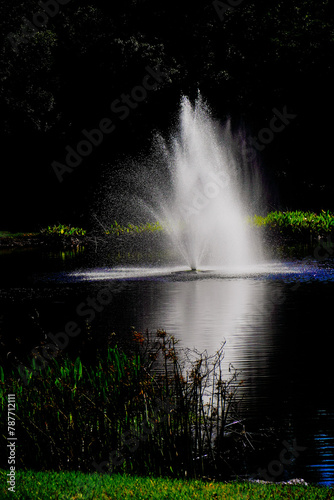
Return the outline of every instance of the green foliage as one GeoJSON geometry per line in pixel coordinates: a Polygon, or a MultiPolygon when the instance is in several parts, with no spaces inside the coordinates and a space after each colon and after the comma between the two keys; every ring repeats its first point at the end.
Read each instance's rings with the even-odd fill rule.
{"type": "Polygon", "coordinates": [[[42,134],[51,129],[58,119],[55,107],[56,103],[55,81],[53,77],[54,59],[58,44],[57,35],[53,29],[36,29],[32,23],[33,15],[42,10],[33,0],[19,4],[15,1],[11,8],[2,4],[0,7],[2,48],[0,55],[0,60],[5,72],[0,85],[1,89],[0,93],[3,99],[4,111],[0,121],[2,132],[9,135],[16,132],[18,123],[34,131],[42,134]]]}
{"type": "Polygon", "coordinates": [[[58,224],[60,225],[48,226],[48,227],[41,230],[41,234],[46,235],[71,236],[85,236],[87,231],[83,229],[78,227],[72,227],[69,225],[58,224]]]}
{"type": "MultiPolygon", "coordinates": [[[[22,433],[21,438],[25,444],[20,454],[23,462],[30,462],[31,451],[34,450],[35,467],[42,463],[61,468],[78,466],[91,468],[90,447],[96,439],[102,439],[103,446],[107,451],[114,441],[108,442],[112,435],[120,433],[128,412],[137,412],[141,402],[140,390],[145,384],[145,374],[138,378],[140,362],[136,355],[128,356],[117,348],[109,348],[106,361],[99,359],[94,366],[84,366],[79,357],[73,362],[66,356],[61,362],[53,358],[44,369],[40,369],[35,359],[32,363],[33,370],[26,378],[27,387],[20,393],[22,381],[18,376],[18,372],[13,371],[6,383],[11,384],[12,390],[17,396],[16,400],[19,411],[17,416],[22,433]],[[84,454],[89,461],[85,465],[84,454]],[[85,450],[83,454],[82,448],[84,444],[85,450]]],[[[4,403],[6,395],[5,388],[2,384],[0,395],[0,402],[4,403]]]]}
{"type": "Polygon", "coordinates": [[[114,224],[111,224],[110,229],[106,231],[106,234],[113,234],[118,236],[122,234],[128,234],[151,233],[164,230],[163,229],[159,222],[136,225],[130,223],[126,226],[120,225],[115,219],[114,224]]]}
{"type": "MultiPolygon", "coordinates": [[[[181,368],[174,338],[159,329],[155,338],[133,331],[133,342],[127,351],[118,347],[110,347],[91,364],[83,363],[79,357],[72,361],[68,356],[51,358],[43,369],[38,368],[37,358],[32,364],[33,369],[25,378],[23,369],[8,373],[4,383],[0,383],[0,406],[5,404],[7,392],[16,393],[17,415],[17,437],[20,444],[20,468],[43,468],[57,470],[73,470],[92,471],[94,461],[99,464],[107,459],[110,463],[110,472],[183,476],[196,476],[212,469],[228,474],[225,464],[231,449],[225,450],[223,441],[226,427],[232,428],[236,439],[235,451],[236,455],[247,446],[247,436],[235,414],[236,372],[226,382],[221,376],[222,348],[211,358],[203,354],[196,353],[195,359],[188,358],[186,373],[181,368]],[[210,401],[206,396],[210,389],[211,393],[210,401]],[[193,456],[200,457],[194,462],[193,456]],[[27,383],[22,387],[24,378],[27,383]]],[[[0,425],[0,435],[6,436],[3,421],[0,425]]]]}
{"type": "Polygon", "coordinates": [[[328,233],[334,230],[334,214],[328,211],[326,213],[323,209],[319,214],[312,212],[293,211],[281,212],[277,211],[271,212],[265,217],[255,215],[247,220],[252,225],[258,227],[267,227],[271,229],[276,229],[282,232],[289,230],[295,233],[306,231],[322,234],[320,233],[328,233]]]}
{"type": "MultiPolygon", "coordinates": [[[[329,500],[334,497],[333,489],[323,487],[299,485],[264,484],[254,484],[247,482],[238,482],[224,483],[212,481],[190,480],[185,481],[158,477],[142,477],[116,474],[112,475],[84,474],[80,472],[50,472],[18,471],[16,475],[16,488],[15,499],[20,500],[38,500],[42,498],[56,498],[60,500],[134,500],[157,500],[166,499],[195,500],[233,499],[244,500],[248,499],[259,500],[279,499],[310,500],[329,500]]],[[[3,487],[1,498],[13,498],[13,494],[3,487]]],[[[7,471],[0,470],[1,483],[5,484],[7,471]]]]}

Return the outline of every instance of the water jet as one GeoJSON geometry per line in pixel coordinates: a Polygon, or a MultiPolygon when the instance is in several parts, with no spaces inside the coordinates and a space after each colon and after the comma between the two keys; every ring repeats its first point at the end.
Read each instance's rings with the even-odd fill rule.
{"type": "Polygon", "coordinates": [[[160,136],[156,141],[154,158],[160,161],[154,164],[159,174],[150,177],[157,180],[150,183],[152,203],[146,205],[155,218],[160,221],[171,244],[181,260],[195,272],[204,265],[214,268],[221,265],[244,265],[258,263],[263,259],[261,242],[250,230],[247,224],[247,217],[261,210],[263,195],[262,184],[258,168],[248,157],[244,138],[240,132],[233,133],[230,121],[223,126],[214,119],[210,110],[200,96],[193,106],[187,97],[183,97],[181,104],[178,126],[167,140],[160,136]],[[161,171],[167,172],[167,176],[163,179],[158,176],[161,171]]]}
{"type": "MultiPolygon", "coordinates": [[[[177,124],[168,135],[156,134],[149,154],[144,158],[142,153],[139,160],[129,160],[119,168],[120,177],[114,183],[109,195],[110,220],[118,216],[128,223],[159,223],[163,230],[163,249],[169,252],[169,262],[190,268],[192,272],[202,268],[216,269],[222,266],[243,266],[263,261],[262,245],[255,232],[247,223],[247,217],[262,212],[263,189],[259,170],[247,151],[246,137],[239,131],[235,131],[229,119],[224,125],[219,122],[201,97],[192,104],[187,97],[182,97],[177,124]]],[[[161,233],[154,239],[161,241],[161,233]]]]}

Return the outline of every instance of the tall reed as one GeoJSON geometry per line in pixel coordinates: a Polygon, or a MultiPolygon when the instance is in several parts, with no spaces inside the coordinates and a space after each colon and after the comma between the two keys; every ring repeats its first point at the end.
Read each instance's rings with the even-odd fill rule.
{"type": "MultiPolygon", "coordinates": [[[[7,392],[16,393],[18,453],[21,467],[41,469],[92,471],[94,463],[108,462],[108,471],[196,477],[230,470],[226,462],[225,437],[227,427],[233,428],[237,438],[245,443],[239,421],[235,417],[236,393],[238,386],[237,375],[234,371],[228,381],[222,379],[223,347],[211,358],[205,353],[178,350],[175,338],[167,335],[165,331],[159,329],[155,335],[133,331],[133,341],[130,348],[109,347],[98,355],[94,364],[83,364],[79,357],[73,361],[67,356],[59,355],[52,359],[44,370],[38,370],[27,386],[23,385],[16,370],[0,380],[0,407],[5,408],[7,392]]],[[[3,428],[0,435],[5,436],[7,432],[3,428]]]]}

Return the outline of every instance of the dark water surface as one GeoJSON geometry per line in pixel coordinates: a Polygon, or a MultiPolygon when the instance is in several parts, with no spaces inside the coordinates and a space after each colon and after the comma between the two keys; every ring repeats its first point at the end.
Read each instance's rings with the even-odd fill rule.
{"type": "MultiPolygon", "coordinates": [[[[270,263],[252,268],[238,269],[203,269],[199,272],[188,272],[185,267],[117,265],[98,265],[87,252],[43,252],[35,250],[9,251],[0,252],[0,316],[2,323],[2,350],[11,351],[10,358],[36,346],[46,333],[64,331],[64,325],[69,321],[75,321],[82,327],[89,319],[94,344],[113,331],[120,336],[133,325],[139,330],[148,329],[152,331],[162,328],[180,340],[179,346],[215,352],[225,340],[224,370],[227,377],[230,362],[239,371],[243,384],[240,389],[241,411],[247,425],[247,419],[255,418],[267,425],[279,425],[283,441],[297,444],[299,450],[293,460],[276,479],[298,477],[325,485],[334,485],[333,321],[334,295],[334,263],[310,260],[270,263]],[[96,303],[104,303],[103,307],[94,307],[96,303]]],[[[284,449],[283,444],[258,462],[270,474],[284,449]]],[[[80,351],[84,339],[79,336],[70,340],[69,351],[80,351]]]]}

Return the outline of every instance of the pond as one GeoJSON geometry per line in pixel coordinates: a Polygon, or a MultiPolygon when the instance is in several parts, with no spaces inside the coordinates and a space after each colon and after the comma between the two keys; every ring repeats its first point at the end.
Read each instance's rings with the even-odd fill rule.
{"type": "MultiPolygon", "coordinates": [[[[297,477],[324,485],[334,485],[334,413],[333,394],[332,309],[334,301],[334,262],[328,259],[320,261],[313,258],[268,263],[245,269],[203,269],[198,272],[190,272],[184,267],[153,262],[136,264],[130,258],[121,265],[115,258],[97,258],[93,250],[60,252],[33,249],[1,250],[0,255],[1,287],[0,292],[0,315],[2,326],[2,341],[10,360],[30,350],[48,334],[63,331],[67,321],[75,321],[80,325],[91,323],[91,345],[98,346],[106,335],[115,333],[121,337],[132,326],[141,331],[163,329],[178,339],[180,348],[192,348],[212,354],[225,342],[224,372],[228,378],[230,364],[236,368],[243,383],[239,389],[240,413],[245,422],[245,430],[254,429],[254,421],[261,428],[279,429],[283,446],[270,450],[248,473],[254,476],[262,469],[262,480],[266,475],[280,480],[289,477],[297,477]],[[275,469],[287,443],[294,443],[295,459],[276,474],[275,469]]],[[[71,339],[66,349],[75,353],[81,351],[86,340],[79,336],[71,339]]]]}

